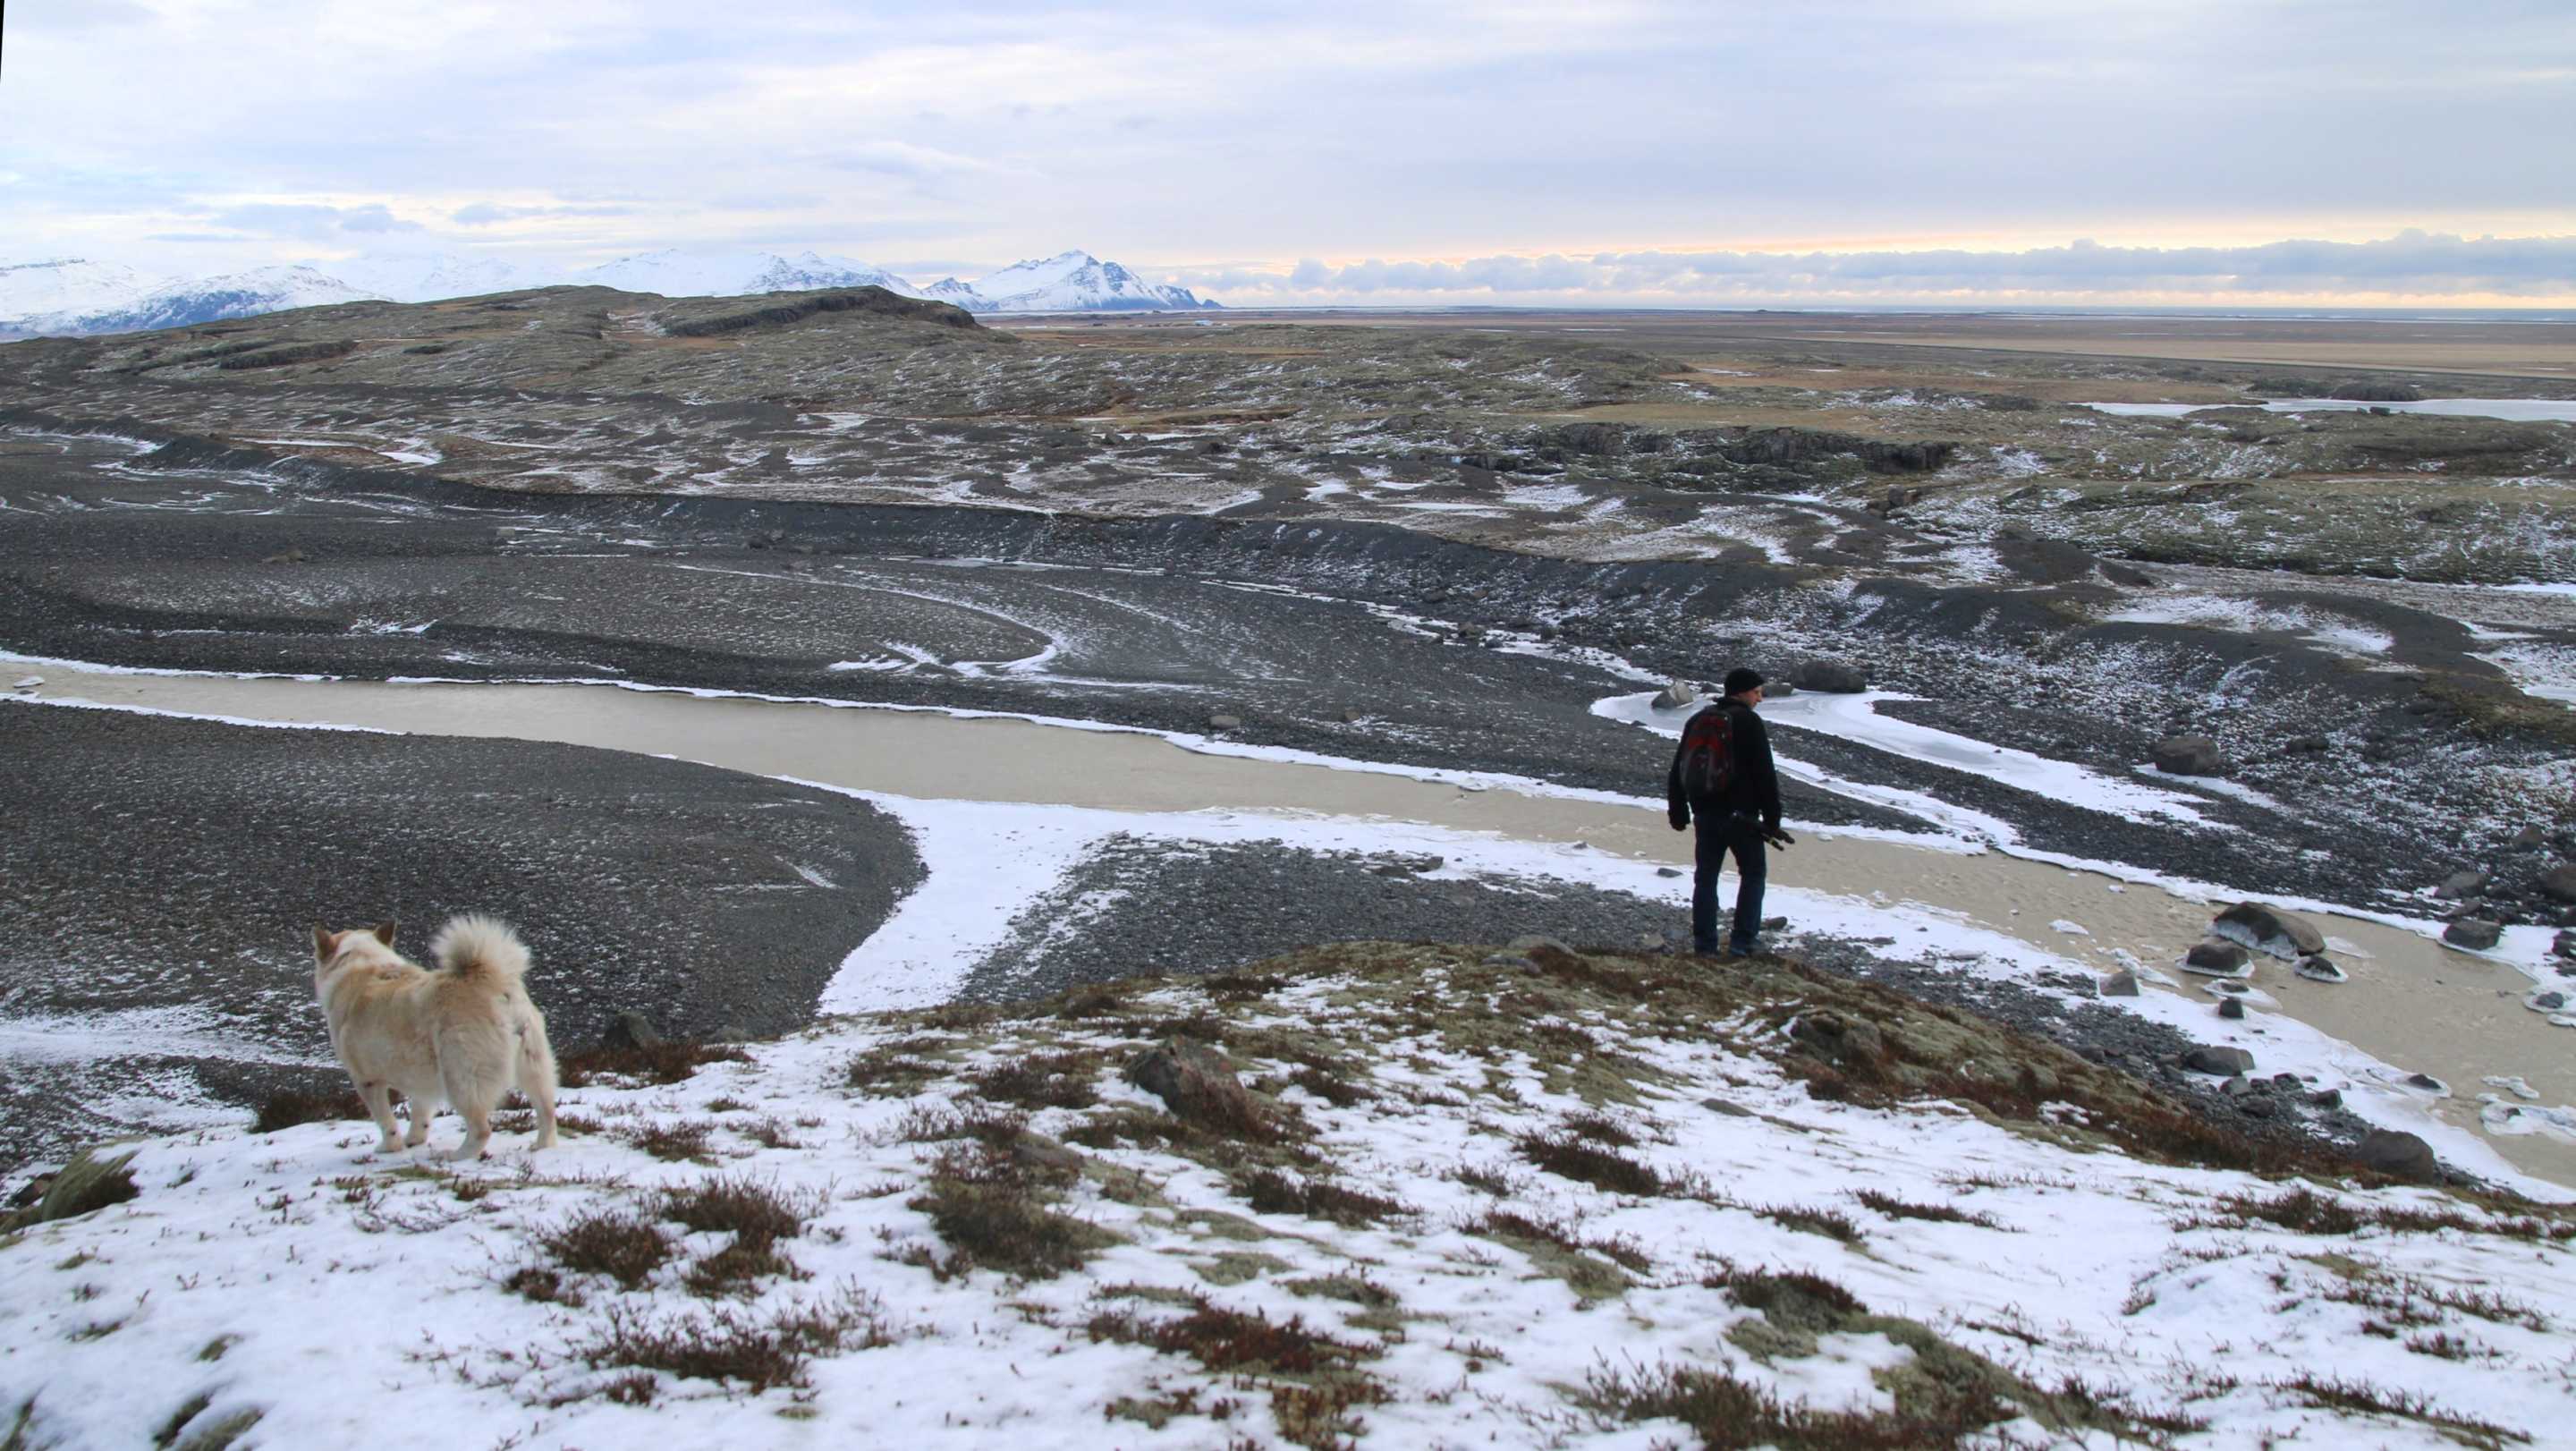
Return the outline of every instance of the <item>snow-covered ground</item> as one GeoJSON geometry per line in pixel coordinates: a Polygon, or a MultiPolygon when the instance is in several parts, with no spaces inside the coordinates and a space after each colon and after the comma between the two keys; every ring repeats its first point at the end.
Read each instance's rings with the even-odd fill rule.
{"type": "MultiPolygon", "coordinates": [[[[1734,1381],[1819,1413],[1919,1410],[1923,1379],[1976,1366],[2002,1390],[1991,1445],[2114,1445],[2119,1417],[2155,1417],[2178,1446],[2450,1445],[2445,1428],[2547,1441],[2576,1405],[2576,1255],[2561,1219],[2491,1213],[2429,1190],[2349,1191],[2083,1151],[1941,1099],[1879,1109],[1811,1097],[1783,1055],[1797,1014],[1685,1023],[1637,1001],[1438,949],[1385,947],[1353,968],[1217,990],[1176,982],[1065,1018],[838,1020],[663,1086],[601,1082],[567,1092],[562,1146],[529,1154],[523,1122],[479,1165],[377,1154],[364,1124],[209,1130],[133,1146],[134,1200],[35,1230],[0,1250],[0,1406],[23,1409],[26,1445],[147,1445],[251,1424],[242,1446],[804,1445],[855,1431],[902,1446],[1674,1445],[1686,1427],[1622,1392],[1734,1381]],[[1120,1073],[1167,1022],[1217,1013],[1239,1070],[1302,1126],[1294,1138],[1229,1154],[1154,1141],[1164,1106],[1120,1073]],[[976,1268],[952,1215],[971,1176],[1042,1186],[1055,1267],[976,1268]],[[772,1240],[686,1224],[691,1192],[722,1184],[768,1190],[790,1213],[772,1240]],[[1541,1163],[1545,1142],[1599,1145],[1646,1173],[1615,1188],[1541,1163]],[[1058,1075],[1020,1110],[977,1072],[1032,1063],[1058,1075]],[[2090,1428],[2033,1393],[2077,1383],[2117,1408],[2090,1428]],[[583,1253],[582,1228],[633,1249],[623,1284],[583,1253]],[[1816,1276],[1835,1313],[1781,1298],[1779,1276],[1816,1276]]],[[[922,914],[967,928],[991,909],[967,893],[922,914]]],[[[932,878],[969,862],[931,831],[932,878]]],[[[1921,922],[1950,951],[1997,947],[1921,922]]]]}
{"type": "Polygon", "coordinates": [[[2177,417],[2222,407],[2257,407],[2274,413],[2297,413],[2387,410],[2399,413],[2483,417],[2509,421],[2576,421],[2576,401],[2543,399],[2439,398],[2408,402],[2366,402],[2320,399],[2278,399],[2252,403],[2195,404],[2095,402],[2078,405],[2113,415],[2177,417]]]}

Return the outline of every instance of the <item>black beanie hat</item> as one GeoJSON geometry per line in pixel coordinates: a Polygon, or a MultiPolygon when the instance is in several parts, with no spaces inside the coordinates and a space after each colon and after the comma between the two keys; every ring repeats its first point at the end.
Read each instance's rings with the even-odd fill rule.
{"type": "Polygon", "coordinates": [[[1727,673],[1723,683],[1723,694],[1730,696],[1738,695],[1762,686],[1766,681],[1759,672],[1749,667],[1738,667],[1727,673]]]}

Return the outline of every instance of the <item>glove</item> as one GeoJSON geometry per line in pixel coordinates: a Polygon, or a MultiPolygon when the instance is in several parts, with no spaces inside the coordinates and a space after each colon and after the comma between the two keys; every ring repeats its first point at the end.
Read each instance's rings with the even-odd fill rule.
{"type": "Polygon", "coordinates": [[[1766,826],[1762,831],[1763,838],[1774,848],[1784,849],[1795,844],[1795,838],[1784,830],[1776,826],[1766,826]]]}
{"type": "Polygon", "coordinates": [[[1685,807],[1668,810],[1668,820],[1673,830],[1680,831],[1688,829],[1690,822],[1689,810],[1685,807]]]}

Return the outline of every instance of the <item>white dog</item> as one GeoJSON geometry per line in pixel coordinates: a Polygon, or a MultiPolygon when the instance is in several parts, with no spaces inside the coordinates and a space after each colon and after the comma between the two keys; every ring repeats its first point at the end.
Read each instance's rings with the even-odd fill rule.
{"type": "Polygon", "coordinates": [[[379,1152],[392,1153],[398,1141],[389,1092],[399,1090],[407,1101],[408,1131],[400,1146],[418,1149],[427,1139],[431,1114],[443,1100],[465,1119],[467,1137],[451,1158],[477,1159],[490,1137],[490,1115],[514,1085],[533,1103],[538,1123],[534,1149],[554,1146],[557,1072],[543,1017],[526,994],[522,980],[529,963],[527,951],[509,926],[486,915],[453,917],[432,939],[430,951],[438,970],[425,970],[392,950],[396,923],[335,933],[315,925],[316,988],[335,1050],[382,1135],[379,1152]]]}

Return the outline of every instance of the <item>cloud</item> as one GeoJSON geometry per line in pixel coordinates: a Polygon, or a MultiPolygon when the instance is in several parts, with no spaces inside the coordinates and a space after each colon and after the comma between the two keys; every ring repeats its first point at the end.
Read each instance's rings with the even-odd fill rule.
{"type": "Polygon", "coordinates": [[[1663,299],[1678,303],[1796,299],[1955,300],[1963,296],[2081,298],[2179,294],[2257,299],[2267,295],[2567,297],[2576,294],[2576,236],[2465,237],[2409,229],[2384,239],[2356,243],[2296,239],[2238,247],[2113,246],[2091,240],[2013,251],[1930,249],[1789,253],[1746,251],[1603,251],[1586,256],[1502,254],[1459,261],[1356,261],[1333,267],[1310,257],[1281,273],[1234,268],[1182,272],[1192,286],[1310,300],[1442,293],[1496,299],[1613,297],[1663,299]]]}
{"type": "Polygon", "coordinates": [[[337,233],[382,234],[424,230],[420,223],[397,218],[385,204],[375,203],[348,208],[319,204],[255,203],[214,210],[209,218],[213,223],[243,231],[304,238],[323,238],[337,233]]]}
{"type": "Polygon", "coordinates": [[[581,217],[615,217],[635,214],[636,208],[619,204],[518,206],[478,202],[457,209],[450,214],[449,220],[457,225],[476,227],[535,217],[558,216],[581,217]]]}

